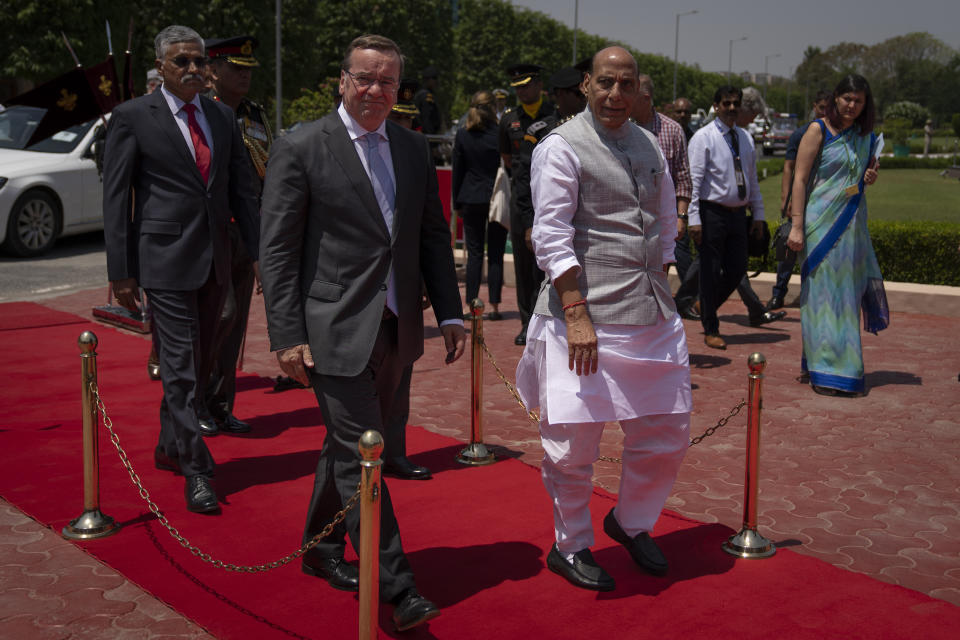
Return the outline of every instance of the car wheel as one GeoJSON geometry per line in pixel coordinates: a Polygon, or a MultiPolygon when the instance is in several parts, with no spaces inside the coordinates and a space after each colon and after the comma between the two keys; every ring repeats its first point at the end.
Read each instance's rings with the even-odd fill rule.
{"type": "Polygon", "coordinates": [[[6,237],[3,246],[8,252],[21,257],[29,257],[44,254],[52,248],[60,232],[61,222],[59,206],[52,196],[40,190],[31,190],[19,197],[12,208],[8,221],[6,237]]]}

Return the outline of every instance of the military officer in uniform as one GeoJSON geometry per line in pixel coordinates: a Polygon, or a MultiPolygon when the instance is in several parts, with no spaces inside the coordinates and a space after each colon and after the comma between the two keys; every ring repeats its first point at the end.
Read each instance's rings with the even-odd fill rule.
{"type": "Polygon", "coordinates": [[[507,109],[507,101],[509,94],[505,89],[499,88],[495,88],[492,93],[493,93],[495,100],[495,109],[498,123],[507,109]]]}
{"type": "Polygon", "coordinates": [[[415,95],[413,100],[420,113],[419,120],[421,131],[425,134],[438,134],[443,133],[443,120],[441,111],[439,107],[435,93],[438,80],[438,73],[435,67],[429,66],[421,71],[422,87],[415,95]]]}
{"type": "Polygon", "coordinates": [[[530,242],[530,235],[533,222],[532,209],[521,211],[517,204],[517,175],[529,177],[529,164],[533,145],[523,146],[525,137],[533,138],[534,145],[538,134],[547,128],[555,119],[555,106],[542,96],[543,83],[540,75],[543,67],[533,64],[516,64],[507,68],[511,86],[516,92],[519,104],[503,114],[499,124],[499,148],[504,164],[511,176],[511,241],[513,253],[518,307],[520,312],[522,327],[515,339],[515,345],[526,345],[526,333],[532,310],[544,274],[536,265],[530,242]]]}
{"type": "MultiPolygon", "coordinates": [[[[231,242],[231,278],[221,319],[214,342],[214,368],[206,385],[204,400],[198,408],[201,428],[207,436],[223,432],[233,434],[250,432],[250,426],[234,416],[236,371],[244,340],[250,304],[255,281],[251,259],[242,244],[236,223],[231,222],[229,229],[231,242]]],[[[214,87],[208,96],[227,105],[235,112],[251,162],[261,182],[265,174],[266,164],[272,139],[267,115],[261,106],[246,97],[250,89],[253,69],[260,65],[252,53],[259,43],[253,36],[237,36],[229,38],[205,40],[205,46],[210,62],[209,66],[214,87]]]]}

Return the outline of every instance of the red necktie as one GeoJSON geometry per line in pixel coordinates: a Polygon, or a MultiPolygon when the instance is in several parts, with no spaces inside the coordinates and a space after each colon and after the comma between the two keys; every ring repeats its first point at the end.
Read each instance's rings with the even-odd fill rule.
{"type": "Polygon", "coordinates": [[[207,183],[209,175],[211,155],[205,136],[196,118],[195,113],[197,106],[191,103],[183,105],[182,110],[187,112],[188,126],[195,153],[196,163],[205,183],[207,183]]]}

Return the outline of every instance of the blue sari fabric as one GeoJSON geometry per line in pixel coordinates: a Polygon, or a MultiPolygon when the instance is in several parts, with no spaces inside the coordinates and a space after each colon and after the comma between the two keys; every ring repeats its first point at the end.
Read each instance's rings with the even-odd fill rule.
{"type": "Polygon", "coordinates": [[[810,374],[811,384],[851,392],[864,392],[863,365],[859,323],[862,312],[865,330],[875,333],[889,326],[889,313],[882,278],[867,228],[867,209],[863,178],[875,144],[875,135],[861,136],[851,128],[832,136],[822,120],[817,120],[825,137],[819,166],[814,168],[813,187],[807,203],[804,225],[805,239],[805,257],[801,270],[802,281],[801,306],[803,345],[802,369],[810,374]],[[851,196],[846,191],[850,185],[858,185],[858,192],[851,196]]]}

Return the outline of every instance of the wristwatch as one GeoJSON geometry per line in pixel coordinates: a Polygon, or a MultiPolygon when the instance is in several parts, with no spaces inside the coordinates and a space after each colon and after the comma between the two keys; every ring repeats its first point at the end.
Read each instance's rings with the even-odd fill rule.
{"type": "Polygon", "coordinates": [[[688,220],[689,215],[685,213],[683,214],[679,214],[678,212],[678,219],[686,221],[687,220],[688,220]]]}

